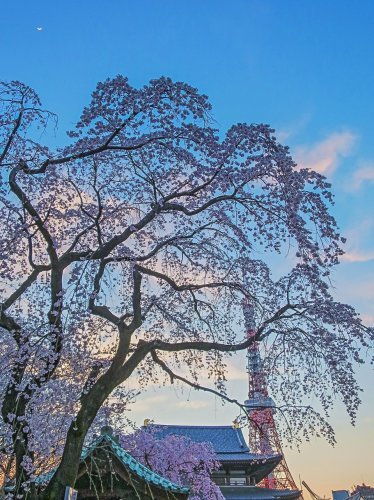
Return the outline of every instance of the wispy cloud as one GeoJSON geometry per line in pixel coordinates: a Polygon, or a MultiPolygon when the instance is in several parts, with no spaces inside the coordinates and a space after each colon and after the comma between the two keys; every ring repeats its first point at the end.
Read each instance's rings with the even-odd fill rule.
{"type": "Polygon", "coordinates": [[[351,262],[367,262],[373,260],[374,260],[374,250],[372,251],[366,252],[354,251],[345,253],[341,258],[342,261],[351,262]]]}
{"type": "Polygon", "coordinates": [[[363,184],[370,183],[374,183],[374,164],[368,164],[358,169],[354,172],[353,177],[350,183],[349,182],[348,190],[352,191],[359,190],[363,184]]]}
{"type": "Polygon", "coordinates": [[[297,136],[300,132],[304,130],[306,126],[310,123],[312,117],[310,113],[304,113],[296,119],[286,125],[281,126],[281,128],[277,128],[275,133],[278,140],[283,143],[293,137],[297,136]]]}
{"type": "Polygon", "coordinates": [[[228,375],[228,379],[231,381],[248,381],[248,376],[246,370],[246,361],[245,357],[241,356],[240,358],[239,356],[232,359],[229,359],[227,363],[228,375]]]}
{"type": "Polygon", "coordinates": [[[341,257],[341,261],[352,263],[357,262],[366,262],[374,260],[374,250],[372,242],[372,238],[374,226],[374,221],[371,216],[361,217],[354,226],[346,229],[345,234],[347,241],[346,253],[341,257]]]}
{"type": "Polygon", "coordinates": [[[356,135],[349,131],[343,132],[335,132],[331,134],[324,140],[309,146],[299,146],[294,149],[294,156],[297,162],[300,167],[309,168],[325,175],[331,175],[337,168],[341,159],[350,155],[357,139],[356,135]]]}
{"type": "Polygon", "coordinates": [[[199,409],[206,408],[210,406],[210,401],[199,401],[197,400],[193,401],[185,400],[187,401],[182,401],[178,402],[176,406],[179,408],[188,409],[199,409]]]}
{"type": "MultiPolygon", "coordinates": [[[[370,314],[362,314],[361,316],[362,320],[365,325],[374,325],[374,315],[370,314]]],[[[374,416],[373,419],[374,421],[374,416]]]]}
{"type": "Polygon", "coordinates": [[[139,413],[152,412],[153,409],[158,406],[162,406],[165,407],[171,404],[172,400],[169,394],[165,395],[166,394],[159,394],[161,395],[151,396],[152,397],[145,396],[138,399],[134,408],[131,408],[132,412],[135,410],[139,413]]]}

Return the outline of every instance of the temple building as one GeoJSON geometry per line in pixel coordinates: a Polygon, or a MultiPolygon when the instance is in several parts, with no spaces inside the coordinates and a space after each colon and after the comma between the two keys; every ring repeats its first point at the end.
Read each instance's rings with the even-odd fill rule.
{"type": "MultiPolygon", "coordinates": [[[[78,495],[78,499],[92,500],[187,500],[189,493],[189,488],[180,486],[159,475],[140,463],[120,446],[110,427],[103,427],[101,436],[94,440],[81,456],[77,478],[73,491],[78,495]]],[[[37,478],[37,484],[42,485],[50,480],[55,471],[54,470],[37,478]]],[[[77,498],[73,496],[68,498],[77,498]]]]}
{"type": "MultiPolygon", "coordinates": [[[[104,427],[100,436],[91,443],[81,456],[77,478],[74,488],[81,500],[132,500],[136,499],[147,500],[187,500],[189,495],[188,485],[180,486],[152,471],[140,463],[120,446],[110,427],[104,427]]],[[[301,494],[300,490],[269,488],[263,486],[263,480],[272,473],[282,459],[282,454],[261,454],[251,453],[246,443],[241,429],[235,426],[188,426],[147,424],[159,439],[172,435],[183,436],[195,442],[211,444],[221,465],[220,469],[213,473],[212,478],[219,487],[224,497],[229,500],[297,500],[301,494]]],[[[52,471],[37,478],[37,483],[40,487],[49,481],[56,471],[52,471]]]]}
{"type": "Polygon", "coordinates": [[[276,454],[257,454],[251,453],[246,443],[241,429],[235,426],[188,426],[151,424],[157,437],[162,438],[171,435],[185,436],[195,442],[202,443],[207,442],[211,443],[221,465],[220,469],[211,477],[220,488],[225,498],[231,500],[250,500],[255,499],[272,500],[277,499],[294,500],[300,497],[301,493],[299,490],[266,488],[257,486],[265,477],[269,475],[282,460],[282,455],[276,454]]]}
{"type": "Polygon", "coordinates": [[[374,488],[370,486],[363,484],[355,487],[355,488],[351,493],[349,499],[350,500],[374,500],[374,488]]]}
{"type": "Polygon", "coordinates": [[[340,490],[332,491],[333,496],[333,500],[374,500],[374,488],[367,485],[363,484],[355,487],[355,489],[350,493],[346,490],[340,490]]]}

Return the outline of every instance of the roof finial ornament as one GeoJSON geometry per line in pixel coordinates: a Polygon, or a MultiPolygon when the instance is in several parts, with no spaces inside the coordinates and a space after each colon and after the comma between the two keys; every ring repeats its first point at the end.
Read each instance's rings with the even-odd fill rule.
{"type": "Polygon", "coordinates": [[[239,429],[240,427],[239,423],[237,419],[234,419],[232,427],[235,429],[239,429]]]}
{"type": "Polygon", "coordinates": [[[112,436],[113,434],[113,430],[111,426],[107,425],[106,425],[102,427],[101,428],[101,435],[107,435],[112,436]]]}

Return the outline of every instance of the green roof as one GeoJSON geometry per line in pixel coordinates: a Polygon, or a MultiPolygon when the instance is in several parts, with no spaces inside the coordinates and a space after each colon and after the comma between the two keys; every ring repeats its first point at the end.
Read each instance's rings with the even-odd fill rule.
{"type": "Polygon", "coordinates": [[[84,460],[95,448],[104,442],[108,443],[114,454],[126,468],[130,469],[133,473],[147,482],[166,490],[178,493],[183,493],[187,494],[189,492],[189,488],[180,486],[174,483],[160,475],[150,470],[150,469],[139,462],[121,447],[113,438],[110,434],[105,433],[92,443],[88,449],[83,453],[81,458],[84,460]]]}
{"type": "MultiPolygon", "coordinates": [[[[81,461],[85,460],[97,447],[103,444],[107,444],[115,456],[122,464],[126,468],[148,483],[171,492],[187,494],[189,493],[189,488],[180,486],[172,482],[160,475],[154,472],[139,462],[121,447],[109,433],[105,432],[98,438],[91,443],[89,447],[84,450],[81,455],[81,461]]],[[[53,476],[56,470],[56,469],[41,475],[36,478],[36,482],[40,484],[47,483],[53,476]]]]}

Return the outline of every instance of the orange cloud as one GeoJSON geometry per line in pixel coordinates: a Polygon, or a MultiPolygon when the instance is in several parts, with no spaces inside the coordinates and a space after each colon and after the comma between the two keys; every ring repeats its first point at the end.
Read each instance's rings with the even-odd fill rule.
{"type": "Polygon", "coordinates": [[[347,238],[347,251],[341,258],[341,260],[349,263],[360,262],[367,262],[374,259],[374,250],[372,242],[374,223],[372,216],[367,216],[360,219],[356,224],[356,225],[345,230],[345,235],[347,238]]]}
{"type": "Polygon", "coordinates": [[[341,258],[341,261],[352,262],[367,262],[373,260],[374,260],[374,251],[370,252],[366,252],[352,251],[353,252],[348,252],[344,254],[341,258]]]}
{"type": "Polygon", "coordinates": [[[294,156],[299,167],[309,168],[325,175],[331,175],[337,168],[341,159],[350,155],[357,138],[352,132],[346,131],[347,132],[333,133],[324,140],[311,146],[300,146],[295,148],[294,152],[294,156]]]}

